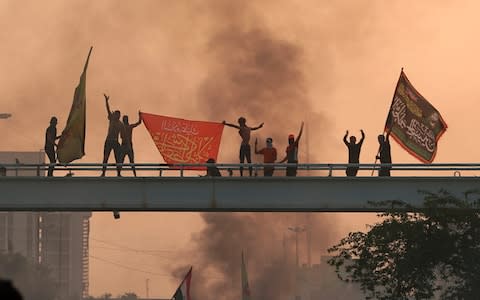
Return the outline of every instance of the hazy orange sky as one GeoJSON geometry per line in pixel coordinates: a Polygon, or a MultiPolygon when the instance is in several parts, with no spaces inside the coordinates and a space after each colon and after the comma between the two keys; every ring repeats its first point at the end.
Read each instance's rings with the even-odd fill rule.
{"type": "MultiPolygon", "coordinates": [[[[0,122],[3,134],[2,151],[36,151],[43,148],[44,132],[52,115],[59,118],[58,131],[63,129],[71,104],[72,97],[90,46],[94,47],[87,75],[87,129],[86,156],[78,162],[100,162],[107,125],[103,93],[110,94],[112,109],[119,109],[134,119],[138,110],[159,114],[210,121],[234,120],[250,110],[244,107],[234,108],[222,115],[211,113],[215,102],[222,103],[222,99],[205,99],[205,82],[210,82],[209,90],[216,89],[214,75],[225,69],[224,56],[236,55],[234,48],[219,52],[215,36],[234,30],[238,34],[259,28],[270,35],[272,39],[293,45],[299,58],[295,65],[302,74],[301,94],[310,107],[298,107],[298,99],[279,99],[283,105],[275,108],[275,117],[246,116],[251,124],[265,122],[265,126],[257,136],[290,134],[276,131],[285,117],[295,124],[317,112],[322,122],[309,123],[311,143],[309,152],[316,162],[344,162],[348,157],[341,139],[346,129],[358,135],[362,127],[367,135],[360,158],[361,162],[372,163],[378,146],[375,138],[382,130],[398,76],[402,67],[413,84],[441,113],[449,127],[440,142],[435,162],[475,162],[478,154],[467,149],[477,149],[480,145],[475,135],[478,104],[478,79],[480,71],[478,30],[480,22],[476,14],[480,8],[478,1],[400,1],[364,0],[300,1],[270,0],[240,3],[217,0],[168,1],[160,0],[115,1],[49,0],[45,1],[3,0],[0,4],[0,63],[1,111],[14,114],[11,119],[0,122]],[[298,112],[291,116],[292,107],[298,112]]],[[[105,292],[116,294],[131,290],[145,297],[145,279],[150,278],[150,296],[170,297],[177,283],[168,272],[178,258],[175,254],[191,247],[190,235],[201,230],[202,220],[197,213],[123,213],[121,220],[114,220],[110,213],[96,213],[92,218],[91,237],[91,255],[158,274],[148,274],[125,269],[91,258],[90,292],[95,295],[105,292]],[[166,250],[155,256],[124,249],[120,251],[105,248],[118,248],[101,241],[147,250],[166,250]]],[[[158,162],[162,160],[143,125],[133,132],[137,162],[158,162]]],[[[219,161],[236,162],[236,149],[228,146],[239,143],[237,132],[225,128],[219,161]]],[[[354,229],[363,229],[367,216],[340,215],[337,227],[339,235],[354,229]]],[[[392,145],[393,162],[418,162],[397,145],[392,145]]],[[[283,151],[286,142],[276,139],[275,145],[283,151]]],[[[275,95],[275,86],[264,91],[275,95]]],[[[249,104],[259,99],[244,99],[249,104]]],[[[225,82],[229,78],[218,78],[218,82],[225,82]]]]}

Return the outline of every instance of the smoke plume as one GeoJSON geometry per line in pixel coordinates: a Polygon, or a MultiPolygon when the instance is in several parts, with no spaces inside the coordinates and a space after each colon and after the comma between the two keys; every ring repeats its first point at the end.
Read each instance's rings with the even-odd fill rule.
{"type": "MultiPolygon", "coordinates": [[[[219,214],[205,213],[201,214],[206,224],[205,229],[191,237],[196,246],[187,253],[183,253],[182,257],[189,257],[189,262],[194,266],[192,283],[193,297],[197,299],[239,299],[241,295],[241,251],[245,253],[250,288],[253,299],[285,299],[289,295],[293,295],[295,284],[295,234],[287,228],[297,226],[311,231],[313,238],[311,242],[312,263],[319,263],[320,256],[328,245],[332,242],[334,217],[315,214],[309,215],[310,222],[306,214],[280,213],[223,213],[219,214]]],[[[306,232],[302,232],[298,234],[299,246],[299,265],[307,263],[307,252],[306,232]]],[[[175,269],[173,274],[181,278],[189,266],[182,266],[175,269]]]]}
{"type": "MultiPolygon", "coordinates": [[[[314,111],[313,106],[308,97],[304,72],[305,64],[303,48],[278,36],[268,28],[247,4],[235,4],[212,1],[214,5],[212,21],[219,29],[211,33],[211,38],[207,44],[208,76],[200,86],[198,94],[198,104],[201,111],[211,119],[221,118],[235,124],[240,116],[246,117],[248,126],[256,126],[264,121],[266,126],[252,134],[252,139],[259,138],[259,147],[265,146],[265,137],[272,137],[279,153],[283,157],[288,135],[292,133],[297,134],[302,121],[307,121],[320,128],[327,121],[314,111]],[[235,16],[231,16],[231,11],[236,11],[235,16]]],[[[226,128],[224,136],[226,140],[223,144],[230,149],[221,149],[227,153],[223,158],[229,161],[238,161],[238,149],[232,145],[239,144],[239,137],[233,130],[226,128]]],[[[319,136],[308,135],[308,139],[313,138],[312,145],[321,146],[319,136]]]]}
{"type": "MultiPolygon", "coordinates": [[[[251,134],[253,138],[260,137],[259,144],[263,148],[265,137],[272,137],[279,153],[279,160],[283,157],[288,134],[297,134],[302,121],[312,122],[318,128],[326,127],[326,120],[316,113],[309,98],[304,71],[306,63],[302,46],[284,39],[268,28],[256,14],[254,9],[247,4],[221,1],[210,1],[212,34],[206,46],[208,73],[198,90],[198,109],[210,119],[225,120],[234,124],[239,116],[245,117],[249,126],[255,126],[264,121],[265,127],[251,134]]],[[[193,291],[195,299],[237,299],[241,298],[240,255],[244,250],[247,258],[250,286],[254,299],[284,299],[288,295],[293,295],[295,287],[295,236],[288,228],[299,224],[307,225],[305,215],[260,213],[233,213],[211,214],[206,213],[201,215],[206,224],[205,229],[192,238],[196,245],[189,256],[193,259],[194,269],[193,291]]],[[[318,259],[327,239],[325,225],[334,218],[312,214],[313,218],[309,223],[308,229],[312,235],[312,247],[315,254],[314,261],[318,263],[318,259]]],[[[240,141],[237,132],[226,128],[224,135],[223,160],[228,161],[238,161],[238,147],[240,141]]],[[[306,263],[306,233],[299,233],[302,261],[306,263]]],[[[304,138],[317,147],[321,146],[321,134],[309,135],[304,132],[304,138]]],[[[185,270],[184,265],[173,272],[176,276],[182,276],[185,270]]]]}

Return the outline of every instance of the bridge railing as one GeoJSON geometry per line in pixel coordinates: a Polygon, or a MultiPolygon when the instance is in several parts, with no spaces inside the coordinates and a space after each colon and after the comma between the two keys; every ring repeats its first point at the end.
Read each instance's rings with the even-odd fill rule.
{"type": "MultiPolygon", "coordinates": [[[[108,172],[116,172],[118,166],[122,168],[122,173],[128,176],[132,175],[131,169],[134,165],[136,171],[141,174],[149,171],[149,178],[155,172],[159,177],[168,174],[168,176],[199,176],[198,172],[204,172],[207,167],[215,167],[222,171],[226,171],[228,176],[234,176],[234,172],[239,171],[242,167],[245,173],[251,168],[255,175],[263,175],[259,173],[265,168],[275,168],[275,175],[283,175],[287,167],[297,167],[297,170],[307,172],[301,172],[300,176],[310,176],[309,171],[322,171],[322,176],[344,176],[346,173],[338,173],[338,171],[344,171],[349,167],[358,167],[359,171],[369,171],[374,173],[383,167],[388,167],[392,171],[403,171],[414,172],[415,175],[422,176],[429,172],[436,172],[440,171],[449,172],[449,176],[461,176],[462,172],[471,172],[480,171],[480,163],[437,163],[431,164],[409,163],[381,164],[356,164],[334,163],[317,163],[299,164],[283,163],[265,164],[261,163],[241,164],[237,163],[233,164],[224,164],[220,163],[214,164],[209,163],[197,164],[176,164],[154,163],[137,163],[133,164],[127,163],[120,164],[112,163],[105,164],[99,163],[82,163],[58,164],[53,164],[55,172],[60,172],[67,175],[72,175],[75,170],[75,176],[81,175],[91,176],[92,172],[101,172],[104,166],[108,172]],[[185,173],[188,171],[198,171],[195,173],[185,173]]],[[[0,176],[5,175],[7,171],[14,171],[16,175],[28,171],[30,176],[38,176],[43,175],[51,165],[47,163],[39,164],[22,164],[0,164],[0,176]]],[[[318,176],[319,172],[314,172],[315,176],[318,176]]]]}

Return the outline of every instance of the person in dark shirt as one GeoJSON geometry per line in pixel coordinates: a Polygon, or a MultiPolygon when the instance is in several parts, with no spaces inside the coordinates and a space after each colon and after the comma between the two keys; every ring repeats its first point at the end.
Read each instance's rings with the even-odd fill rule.
{"type": "MultiPolygon", "coordinates": [[[[295,138],[293,134],[288,135],[288,144],[289,144],[286,149],[286,154],[285,158],[280,161],[280,163],[286,162],[290,164],[297,164],[298,162],[298,150],[299,142],[303,132],[304,122],[302,122],[301,125],[300,130],[296,139],[295,138]]],[[[296,176],[297,172],[297,166],[288,166],[286,169],[286,176],[292,176],[292,177],[296,176]]]]}
{"type": "MultiPolygon", "coordinates": [[[[134,154],[132,142],[132,137],[133,129],[141,124],[141,120],[140,111],[138,113],[138,121],[133,124],[129,124],[128,116],[126,115],[123,116],[123,123],[124,129],[120,133],[122,139],[121,150],[122,154],[121,161],[123,163],[125,159],[125,156],[128,156],[130,164],[134,164],[134,154]]],[[[136,177],[136,172],[135,167],[136,166],[132,165],[132,170],[135,177],[136,177]]]]}
{"type": "Polygon", "coordinates": [[[56,152],[55,148],[58,145],[54,142],[61,137],[57,135],[57,131],[56,126],[58,121],[56,117],[54,116],[53,116],[50,121],[50,126],[46,129],[45,138],[45,144],[44,149],[50,162],[47,174],[47,176],[53,176],[54,165],[56,162],[56,152]]]}
{"type": "MultiPolygon", "coordinates": [[[[243,164],[246,159],[248,163],[251,163],[251,148],[249,143],[250,141],[251,131],[257,130],[263,127],[263,122],[259,126],[250,128],[250,127],[246,125],[246,120],[243,116],[238,119],[238,125],[230,124],[225,121],[221,122],[226,126],[232,127],[238,129],[238,132],[242,140],[239,153],[240,163],[243,164]]],[[[240,167],[240,176],[243,176],[243,167],[240,167]]],[[[249,167],[249,175],[252,176],[252,167],[249,167]]]]}
{"type": "MultiPolygon", "coordinates": [[[[349,158],[348,163],[351,164],[358,164],[359,162],[359,158],[362,145],[365,138],[364,130],[360,130],[362,136],[359,142],[360,143],[356,143],[356,137],[354,136],[350,136],[349,141],[347,141],[348,134],[349,134],[348,130],[347,130],[343,139],[344,144],[346,145],[349,151],[349,158]]],[[[359,167],[355,167],[351,166],[352,167],[347,167],[346,171],[346,175],[349,176],[356,176],[358,171],[359,167]]]]}
{"type": "MultiPolygon", "coordinates": [[[[108,131],[104,146],[104,150],[102,174],[101,176],[105,176],[106,168],[110,154],[113,149],[116,163],[119,164],[121,160],[121,150],[120,145],[118,141],[118,137],[123,130],[124,130],[124,126],[120,120],[120,115],[121,115],[119,110],[112,112],[109,105],[109,96],[104,94],[108,116],[109,124],[108,131]]],[[[117,169],[117,175],[121,176],[120,172],[121,168],[118,164],[117,169]]]]}
{"type": "MultiPolygon", "coordinates": [[[[379,148],[379,155],[375,158],[379,159],[381,164],[390,164],[392,163],[391,156],[391,149],[389,141],[390,131],[389,131],[386,136],[386,137],[382,134],[378,136],[379,148]]],[[[391,167],[389,166],[381,166],[378,175],[381,176],[390,176],[390,171],[391,167]]]]}
{"type": "MultiPolygon", "coordinates": [[[[264,158],[263,157],[263,162],[266,163],[274,163],[277,159],[277,151],[275,147],[273,147],[273,139],[269,137],[269,138],[266,139],[266,147],[259,150],[258,149],[258,141],[259,140],[255,139],[255,153],[258,154],[262,154],[264,158]]],[[[273,166],[264,166],[264,176],[273,176],[274,168],[273,166]]]]}
{"type": "Polygon", "coordinates": [[[206,161],[207,164],[213,164],[211,165],[207,166],[207,172],[206,176],[217,177],[221,177],[221,174],[218,168],[214,164],[215,164],[215,160],[212,158],[211,158],[206,161]]]}

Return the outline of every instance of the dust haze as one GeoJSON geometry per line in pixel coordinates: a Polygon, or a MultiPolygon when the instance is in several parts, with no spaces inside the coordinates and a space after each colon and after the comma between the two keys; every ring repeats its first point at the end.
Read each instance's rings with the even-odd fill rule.
{"type": "MultiPolygon", "coordinates": [[[[454,149],[462,142],[466,149],[478,149],[474,139],[464,140],[461,135],[472,128],[465,120],[476,118],[463,113],[478,111],[476,83],[478,76],[477,55],[480,45],[472,39],[479,25],[473,12],[478,11],[478,4],[464,0],[463,5],[434,1],[330,1],[326,4],[311,0],[298,3],[290,1],[259,1],[237,2],[214,0],[180,1],[146,0],[132,1],[89,1],[71,0],[28,1],[6,0],[0,3],[1,46],[0,111],[14,114],[11,119],[0,121],[3,151],[35,151],[43,148],[45,130],[52,114],[59,118],[58,130],[62,130],[68,116],[74,89],[78,82],[89,47],[94,46],[87,75],[87,130],[86,155],[81,162],[100,162],[107,124],[103,93],[110,94],[112,109],[118,109],[135,121],[137,110],[192,119],[235,122],[242,115],[252,127],[265,121],[265,127],[251,135],[262,147],[266,137],[271,136],[279,153],[283,155],[288,134],[297,134],[301,121],[306,121],[307,128],[301,146],[300,161],[341,162],[347,158],[341,141],[345,128],[354,133],[363,128],[368,133],[360,161],[371,162],[377,146],[373,137],[381,130],[400,68],[404,67],[409,77],[436,106],[450,125],[449,133],[443,138],[437,161],[457,160],[454,149]],[[453,99],[461,99],[462,109],[447,110],[453,99]]],[[[292,277],[281,277],[290,270],[293,262],[283,263],[284,255],[292,256],[292,235],[284,228],[303,223],[303,218],[290,214],[201,214],[205,227],[191,238],[192,261],[169,267],[179,276],[187,264],[194,263],[195,294],[204,298],[207,286],[224,291],[226,299],[239,296],[240,252],[242,248],[247,253],[252,292],[268,300],[278,295],[264,283],[270,274],[278,274],[275,280],[290,291],[292,277]]],[[[315,232],[313,236],[314,263],[318,262],[318,255],[327,248],[335,231],[328,227],[335,222],[335,217],[322,214],[314,216],[315,232]]],[[[146,130],[141,127],[134,130],[134,146],[138,162],[162,162],[161,158],[146,130]]],[[[219,158],[220,162],[237,162],[240,139],[235,129],[225,128],[219,158]]],[[[392,149],[397,160],[412,161],[398,149],[392,149]]],[[[101,290],[102,272],[91,276],[97,280],[95,292],[101,290]]],[[[473,161],[478,158],[472,153],[467,153],[459,159],[473,161]]],[[[113,288],[128,282],[129,275],[118,279],[113,288]]],[[[160,217],[156,225],[165,227],[160,217]]],[[[197,231],[186,224],[184,230],[197,231]]],[[[101,232],[103,228],[92,228],[93,232],[101,232]]],[[[142,290],[144,282],[140,282],[136,288],[142,290]]],[[[172,279],[170,288],[179,282],[172,279]]],[[[170,296],[163,290],[157,294],[170,296]]]]}

